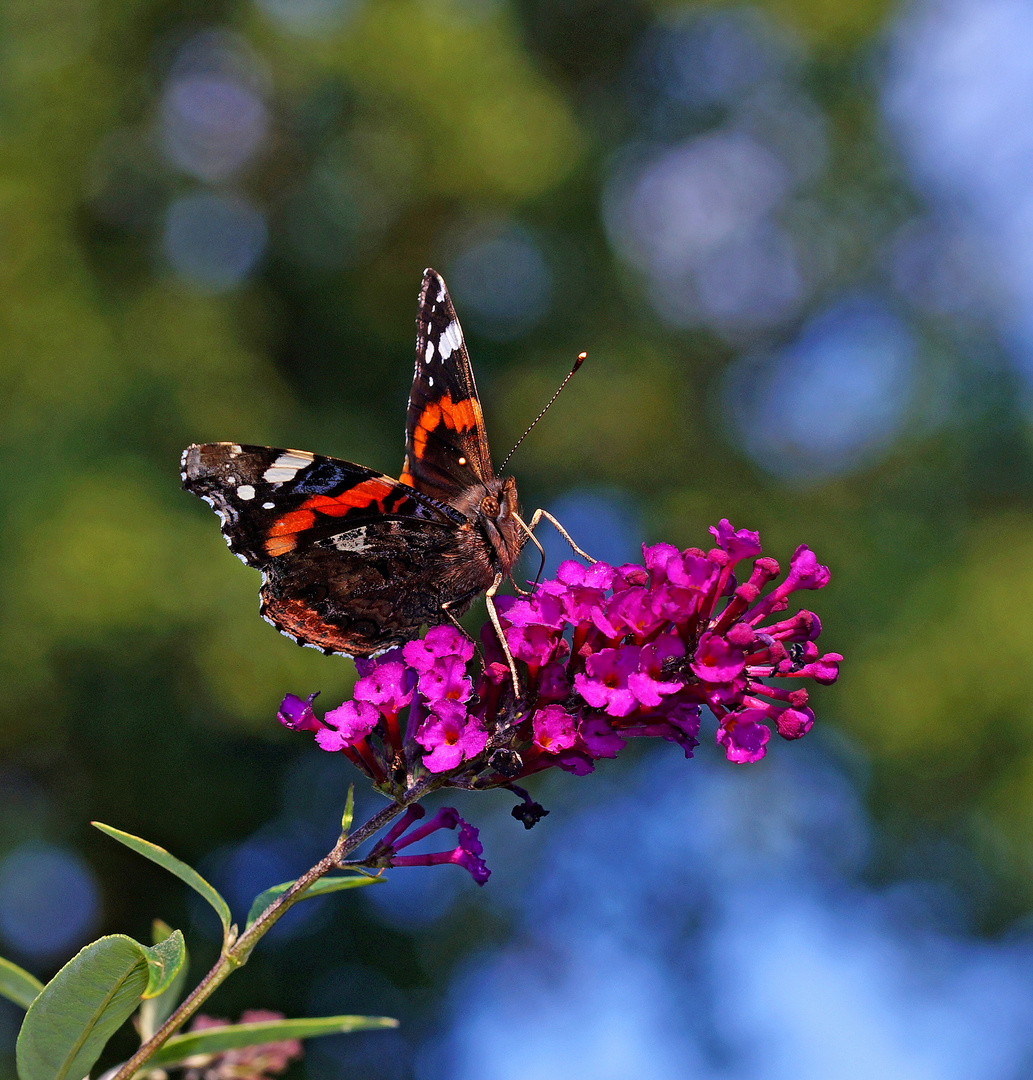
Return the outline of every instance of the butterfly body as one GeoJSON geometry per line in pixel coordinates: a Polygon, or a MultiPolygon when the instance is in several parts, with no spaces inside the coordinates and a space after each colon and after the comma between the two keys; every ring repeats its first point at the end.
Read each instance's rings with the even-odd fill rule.
{"type": "Polygon", "coordinates": [[[526,536],[519,525],[515,480],[494,476],[479,400],[461,329],[442,279],[430,269],[424,275],[417,326],[417,360],[407,419],[405,466],[398,480],[359,465],[302,451],[227,443],[194,444],[183,453],[183,487],[207,501],[220,517],[227,545],[243,562],[262,570],[261,614],[279,630],[302,645],[354,656],[369,656],[416,636],[423,625],[436,625],[464,612],[475,598],[509,573],[526,536]]]}

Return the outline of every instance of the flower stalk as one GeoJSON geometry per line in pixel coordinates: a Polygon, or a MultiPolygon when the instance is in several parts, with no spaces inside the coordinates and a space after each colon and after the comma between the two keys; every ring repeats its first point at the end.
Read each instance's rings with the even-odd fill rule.
{"type": "Polygon", "coordinates": [[[432,782],[420,781],[402,799],[384,807],[357,829],[341,836],[334,848],[316,864],[298,878],[289,889],[272,901],[246,930],[226,943],[218,960],[195,988],[152,1036],[111,1076],[110,1080],[128,1080],[142,1070],[157,1050],[188,1021],[229,975],[245,964],[252,951],[261,939],[294,904],[299,901],[313,884],[328,873],[343,866],[348,855],[372,837],[402,812],[422,798],[435,786],[432,782]]]}

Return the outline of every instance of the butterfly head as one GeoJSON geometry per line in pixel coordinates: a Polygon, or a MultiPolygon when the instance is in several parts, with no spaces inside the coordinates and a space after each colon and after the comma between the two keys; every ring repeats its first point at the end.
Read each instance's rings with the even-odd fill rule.
{"type": "Polygon", "coordinates": [[[471,519],[476,527],[489,542],[497,568],[504,573],[508,572],[519,554],[526,536],[518,525],[517,517],[519,511],[515,477],[510,476],[503,478],[492,478],[468,492],[466,507],[460,507],[471,519]]]}

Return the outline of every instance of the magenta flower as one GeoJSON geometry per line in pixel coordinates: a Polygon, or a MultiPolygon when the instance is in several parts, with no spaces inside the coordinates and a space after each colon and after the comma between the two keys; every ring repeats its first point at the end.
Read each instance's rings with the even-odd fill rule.
{"type": "Polygon", "coordinates": [[[406,642],[402,649],[405,661],[418,672],[422,673],[432,669],[439,659],[448,656],[458,656],[464,663],[472,659],[475,649],[473,642],[453,627],[444,625],[430,628],[424,638],[406,642]]]}
{"type": "Polygon", "coordinates": [[[729,565],[733,566],[744,558],[756,558],[762,551],[758,532],[746,530],[734,530],[728,519],[722,519],[716,527],[711,527],[710,531],[717,541],[719,547],[729,555],[729,565]]]}
{"type": "Polygon", "coordinates": [[[708,631],[700,636],[696,652],[690,667],[699,680],[704,683],[728,683],[735,679],[745,668],[745,655],[742,649],[737,647],[724,637],[708,631]]]}
{"type": "Polygon", "coordinates": [[[634,646],[626,646],[619,649],[605,648],[588,656],[585,665],[585,673],[578,673],[574,678],[574,688],[591,707],[603,709],[612,716],[619,717],[627,716],[639,706],[636,696],[628,684],[629,677],[637,670],[641,650],[634,646]]]}
{"type": "Polygon", "coordinates": [[[321,726],[311,706],[315,698],[319,695],[319,690],[309,695],[307,699],[302,699],[292,694],[285,695],[277,715],[278,722],[293,730],[304,730],[319,731],[321,726]]]}
{"type": "Polygon", "coordinates": [[[663,714],[663,722],[667,727],[667,731],[659,733],[665,740],[677,743],[682,747],[687,758],[692,758],[694,749],[699,745],[698,737],[700,726],[701,706],[685,703],[676,703],[663,714]]]}
{"type": "Polygon", "coordinates": [[[626,744],[626,740],[620,735],[600,716],[583,717],[579,725],[579,734],[581,743],[590,759],[601,758],[613,758],[626,744]]]}
{"type": "Polygon", "coordinates": [[[554,701],[561,701],[569,695],[570,690],[568,673],[566,665],[561,662],[550,662],[542,667],[538,674],[538,702],[547,703],[554,701]]]}
{"type": "Polygon", "coordinates": [[[811,730],[814,722],[814,714],[810,708],[799,709],[787,708],[776,715],[776,725],[778,732],[783,738],[793,740],[801,737],[811,730]]]}
{"type": "Polygon", "coordinates": [[[725,747],[727,756],[730,761],[738,763],[748,763],[760,760],[766,753],[766,745],[770,737],[770,729],[761,722],[766,716],[757,710],[746,709],[736,713],[728,713],[723,718],[717,732],[717,742],[725,747]]]}
{"type": "Polygon", "coordinates": [[[558,705],[553,704],[540,709],[535,713],[532,721],[533,739],[534,744],[543,750],[555,753],[572,747],[577,739],[577,728],[576,719],[558,705]]]}
{"type": "Polygon", "coordinates": [[[639,642],[669,621],[658,608],[655,597],[646,587],[633,586],[615,595],[607,607],[606,614],[609,624],[617,628],[619,634],[631,633],[639,642]]]}
{"type": "Polygon", "coordinates": [[[356,746],[369,736],[380,719],[377,709],[368,702],[351,700],[344,703],[336,709],[329,711],[325,716],[323,724],[316,734],[316,742],[324,750],[337,751],[356,746]]]}
{"type": "Polygon", "coordinates": [[[677,635],[663,635],[641,649],[637,670],[628,676],[628,686],[642,707],[653,708],[659,706],[665,697],[682,690],[682,680],[664,675],[666,666],[685,655],[685,647],[677,635]]]}
{"type": "Polygon", "coordinates": [[[471,760],[484,750],[487,742],[487,734],[476,719],[468,716],[465,707],[449,700],[443,700],[436,703],[436,709],[420,727],[416,734],[416,741],[428,752],[423,755],[423,765],[430,773],[442,773],[456,768],[465,760],[471,760]]]}
{"type": "Polygon", "coordinates": [[[486,884],[491,872],[481,857],[483,850],[478,830],[460,817],[454,808],[443,808],[428,822],[404,835],[411,824],[424,815],[422,807],[410,806],[406,813],[374,848],[366,864],[393,867],[452,864],[461,866],[469,872],[478,885],[486,884]],[[452,850],[419,855],[399,856],[398,851],[442,829],[457,829],[459,828],[458,845],[452,850]]]}
{"type": "Polygon", "coordinates": [[[435,665],[419,675],[419,691],[433,710],[439,702],[463,703],[469,700],[472,690],[472,684],[466,673],[466,663],[458,655],[446,655],[439,658],[435,665]]]}
{"type": "Polygon", "coordinates": [[[555,595],[561,598],[566,621],[570,623],[592,622],[604,632],[616,633],[605,620],[602,610],[605,602],[607,590],[613,585],[614,570],[606,564],[596,563],[586,567],[572,560],[567,560],[560,564],[554,583],[546,583],[555,587],[555,595]]]}
{"type": "MultiPolygon", "coordinates": [[[[356,682],[354,690],[354,699],[366,701],[378,707],[383,714],[397,714],[412,701],[416,680],[415,674],[401,659],[393,659],[376,664],[370,673],[356,682]]],[[[401,650],[391,650],[395,654],[401,656],[401,650]]]]}
{"type": "Polygon", "coordinates": [[[507,643],[513,656],[529,665],[540,666],[552,658],[558,648],[561,638],[559,630],[544,623],[529,621],[522,624],[508,626],[505,631],[507,643]]]}
{"type": "Polygon", "coordinates": [[[564,605],[561,596],[544,588],[530,600],[518,599],[507,608],[506,614],[508,623],[514,627],[540,626],[559,632],[563,629],[565,622],[564,605]]]}

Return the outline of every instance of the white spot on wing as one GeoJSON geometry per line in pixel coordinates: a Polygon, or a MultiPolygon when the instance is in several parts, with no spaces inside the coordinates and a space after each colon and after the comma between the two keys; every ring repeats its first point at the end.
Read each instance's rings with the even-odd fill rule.
{"type": "Polygon", "coordinates": [[[442,359],[448,359],[452,352],[459,350],[462,346],[463,340],[458,321],[452,320],[445,329],[441,336],[439,343],[439,347],[442,359]]]}
{"type": "Polygon", "coordinates": [[[428,376],[427,381],[429,387],[433,388],[434,384],[434,381],[432,376],[428,376]]]}
{"type": "Polygon", "coordinates": [[[231,444],[229,450],[229,456],[233,458],[239,456],[242,452],[242,447],[238,444],[231,444]]]}
{"type": "Polygon", "coordinates": [[[429,363],[433,360],[434,352],[434,342],[428,339],[425,350],[425,362],[429,363]]]}
{"type": "Polygon", "coordinates": [[[267,510],[274,509],[276,503],[270,502],[266,502],[262,504],[262,508],[267,510]]]}
{"type": "Polygon", "coordinates": [[[362,552],[366,547],[367,528],[362,527],[338,535],[331,538],[331,542],[336,550],[344,552],[362,552]]]}
{"type": "Polygon", "coordinates": [[[247,501],[253,499],[255,496],[255,488],[251,485],[245,485],[247,484],[238,486],[236,493],[239,499],[247,501]]]}
{"type": "Polygon", "coordinates": [[[314,459],[314,455],[308,452],[291,450],[280,454],[271,466],[264,471],[263,479],[270,483],[282,483],[292,480],[299,471],[311,464],[314,459]]]}

